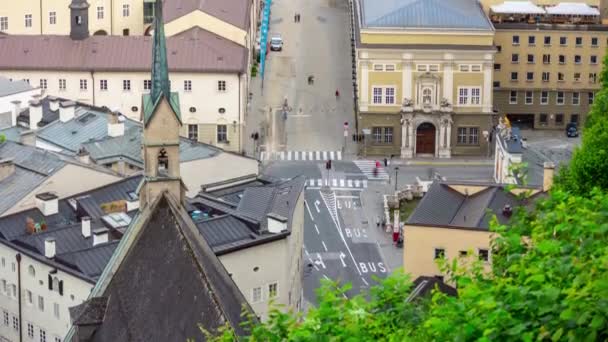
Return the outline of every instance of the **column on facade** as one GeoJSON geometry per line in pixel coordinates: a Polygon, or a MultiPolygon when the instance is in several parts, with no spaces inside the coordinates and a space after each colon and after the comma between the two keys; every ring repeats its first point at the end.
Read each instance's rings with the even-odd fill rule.
{"type": "Polygon", "coordinates": [[[448,101],[449,103],[453,105],[453,76],[454,56],[451,54],[445,54],[444,57],[445,61],[443,67],[443,86],[442,97],[448,101]]]}
{"type": "Polygon", "coordinates": [[[445,131],[446,125],[443,124],[443,122],[438,126],[440,126],[439,133],[439,142],[440,142],[439,146],[442,148],[446,147],[445,146],[444,142],[445,140],[445,131]]]}
{"type": "Polygon", "coordinates": [[[402,138],[401,147],[404,148],[408,147],[407,143],[408,141],[408,136],[409,124],[408,120],[405,120],[402,115],[402,135],[401,133],[402,138]]]}
{"type": "Polygon", "coordinates": [[[402,100],[405,99],[413,100],[412,93],[412,68],[413,64],[412,60],[414,55],[405,52],[402,56],[402,100]]]}
{"type": "MultiPolygon", "coordinates": [[[[360,109],[366,112],[369,101],[369,61],[365,60],[360,61],[361,67],[361,73],[360,96],[360,109]]],[[[361,53],[361,58],[367,58],[367,53],[361,53]]]]}
{"type": "Polygon", "coordinates": [[[452,122],[450,121],[447,126],[447,148],[450,149],[451,147],[451,138],[452,122]]]}
{"type": "Polygon", "coordinates": [[[482,99],[483,97],[483,113],[492,113],[492,99],[493,77],[493,62],[484,62],[484,81],[482,99]]]}

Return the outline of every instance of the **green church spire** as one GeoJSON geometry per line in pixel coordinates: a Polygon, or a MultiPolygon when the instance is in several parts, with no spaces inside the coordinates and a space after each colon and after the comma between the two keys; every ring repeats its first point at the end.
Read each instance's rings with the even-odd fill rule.
{"type": "Polygon", "coordinates": [[[161,98],[166,98],[178,119],[181,123],[179,105],[179,101],[177,93],[171,93],[169,77],[166,42],[164,30],[163,13],[162,14],[163,5],[162,0],[156,0],[154,10],[154,22],[153,26],[154,32],[152,50],[151,90],[149,95],[144,95],[143,104],[143,121],[146,126],[152,117],[161,98]]]}

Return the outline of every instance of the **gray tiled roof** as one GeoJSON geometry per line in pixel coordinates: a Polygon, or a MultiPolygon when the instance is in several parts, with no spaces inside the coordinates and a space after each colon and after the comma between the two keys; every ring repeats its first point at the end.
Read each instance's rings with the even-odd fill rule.
{"type": "Polygon", "coordinates": [[[256,239],[256,235],[252,231],[247,225],[246,223],[233,216],[227,215],[221,215],[223,216],[216,217],[206,220],[195,222],[199,230],[213,249],[216,250],[231,244],[240,243],[244,241],[251,241],[256,239]]]}
{"type": "Polygon", "coordinates": [[[476,0],[359,0],[361,4],[362,27],[395,28],[424,28],[447,29],[480,30],[490,30],[494,29],[476,0]]]}
{"type": "Polygon", "coordinates": [[[119,241],[113,241],[106,243],[81,250],[63,254],[57,256],[61,261],[62,263],[76,267],[79,271],[85,274],[91,278],[96,279],[100,276],[113,254],[117,246],[119,241]]]}
{"type": "Polygon", "coordinates": [[[0,76],[0,97],[2,97],[19,93],[34,89],[30,84],[23,80],[17,80],[11,81],[4,77],[0,76]]]}
{"type": "Polygon", "coordinates": [[[15,173],[0,181],[0,213],[2,213],[9,209],[17,203],[28,194],[40,185],[46,178],[46,176],[16,166],[15,173]]]}
{"type": "Polygon", "coordinates": [[[19,142],[20,140],[20,136],[21,132],[26,131],[27,129],[23,127],[19,126],[12,126],[14,127],[3,128],[5,129],[0,129],[0,135],[4,135],[6,139],[15,142],[19,142]]]}
{"type": "Polygon", "coordinates": [[[524,203],[514,195],[506,191],[503,186],[487,184],[486,189],[469,196],[463,194],[451,188],[450,183],[434,182],[417,207],[407,221],[408,224],[467,228],[483,230],[489,229],[491,218],[495,215],[500,223],[507,223],[509,219],[502,214],[502,210],[507,203],[514,209],[524,203]]]}

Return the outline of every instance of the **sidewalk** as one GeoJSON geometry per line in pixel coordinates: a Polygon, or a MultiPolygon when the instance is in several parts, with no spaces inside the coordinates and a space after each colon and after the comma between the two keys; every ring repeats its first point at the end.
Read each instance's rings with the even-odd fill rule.
{"type": "MultiPolygon", "coordinates": [[[[390,161],[389,166],[401,165],[408,166],[494,166],[494,158],[478,157],[453,157],[448,159],[440,158],[420,158],[408,159],[394,158],[390,161]]],[[[375,158],[356,158],[353,160],[377,160],[382,163],[384,158],[380,157],[375,158]]]]}

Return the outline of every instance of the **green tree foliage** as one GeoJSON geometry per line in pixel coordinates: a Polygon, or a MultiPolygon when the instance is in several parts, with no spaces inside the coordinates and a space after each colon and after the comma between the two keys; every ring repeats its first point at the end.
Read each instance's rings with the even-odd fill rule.
{"type": "MultiPolygon", "coordinates": [[[[407,275],[397,272],[373,287],[367,296],[361,295],[347,300],[343,295],[349,287],[326,281],[318,292],[319,305],[302,316],[273,311],[268,322],[253,327],[247,341],[483,341],[604,341],[608,339],[608,195],[596,189],[587,196],[574,196],[562,191],[555,191],[532,212],[518,211],[507,227],[494,222],[492,226],[499,236],[493,243],[492,266],[489,272],[481,262],[465,264],[455,260],[442,261],[442,267],[457,285],[459,297],[449,297],[435,291],[431,298],[408,302],[412,283],[407,275]]],[[[230,331],[225,331],[215,341],[227,341],[233,338],[230,331]]]]}
{"type": "Polygon", "coordinates": [[[4,143],[6,140],[6,136],[4,134],[0,134],[0,144],[4,143]]]}

